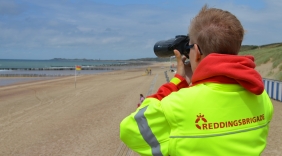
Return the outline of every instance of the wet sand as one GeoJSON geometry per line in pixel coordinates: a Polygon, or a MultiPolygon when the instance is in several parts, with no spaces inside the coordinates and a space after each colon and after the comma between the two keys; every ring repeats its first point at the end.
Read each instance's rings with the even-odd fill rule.
{"type": "MultiPolygon", "coordinates": [[[[112,156],[116,154],[121,144],[119,137],[119,122],[126,116],[135,110],[138,102],[140,93],[145,95],[157,92],[158,87],[167,81],[167,79],[164,72],[169,70],[169,63],[160,63],[149,67],[152,69],[152,75],[145,75],[145,71],[146,67],[137,69],[124,70],[98,74],[94,75],[86,75],[77,77],[77,83],[75,89],[74,77],[68,77],[37,82],[26,83],[2,87],[0,87],[0,155],[11,156],[65,155],[70,156],[112,156]]],[[[269,142],[266,149],[262,155],[267,156],[278,156],[282,151],[281,145],[282,136],[278,133],[282,132],[281,116],[282,106],[282,102],[273,101],[275,111],[270,131],[269,142]]],[[[167,72],[169,79],[175,73],[167,72]]]]}

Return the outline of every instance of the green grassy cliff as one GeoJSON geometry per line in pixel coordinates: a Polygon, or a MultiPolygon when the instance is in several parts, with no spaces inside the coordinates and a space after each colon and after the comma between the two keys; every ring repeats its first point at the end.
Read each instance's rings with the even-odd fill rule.
{"type": "Polygon", "coordinates": [[[271,78],[273,79],[282,81],[282,43],[274,43],[272,44],[263,45],[259,46],[245,45],[244,44],[241,48],[239,55],[253,55],[255,58],[255,62],[258,67],[261,66],[268,64],[271,64],[271,70],[268,71],[266,75],[261,75],[266,78],[271,78]]]}

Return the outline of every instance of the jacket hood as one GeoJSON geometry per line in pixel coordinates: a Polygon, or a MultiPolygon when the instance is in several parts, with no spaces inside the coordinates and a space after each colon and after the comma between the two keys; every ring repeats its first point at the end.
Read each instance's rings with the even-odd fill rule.
{"type": "Polygon", "coordinates": [[[249,55],[245,56],[233,55],[223,54],[211,53],[203,59],[194,72],[192,79],[192,84],[195,85],[201,83],[207,82],[211,82],[233,84],[239,84],[249,91],[255,94],[260,95],[264,90],[264,86],[262,78],[258,72],[253,68],[255,68],[254,57],[249,55]]]}

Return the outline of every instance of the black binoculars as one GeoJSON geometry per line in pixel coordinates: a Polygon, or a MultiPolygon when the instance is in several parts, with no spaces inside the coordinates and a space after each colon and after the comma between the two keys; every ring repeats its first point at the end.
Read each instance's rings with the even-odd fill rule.
{"type": "Polygon", "coordinates": [[[189,46],[189,40],[190,40],[188,35],[178,35],[173,38],[168,40],[164,40],[156,42],[154,46],[154,52],[157,57],[167,57],[174,56],[174,54],[173,50],[176,49],[183,55],[184,55],[188,58],[189,58],[188,53],[189,55],[190,48],[188,48],[189,46]]]}

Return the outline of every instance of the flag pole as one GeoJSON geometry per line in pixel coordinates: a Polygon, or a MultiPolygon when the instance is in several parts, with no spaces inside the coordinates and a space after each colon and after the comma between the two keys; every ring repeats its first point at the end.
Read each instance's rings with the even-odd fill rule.
{"type": "Polygon", "coordinates": [[[76,83],[77,71],[76,73],[77,70],[81,70],[81,66],[79,65],[75,65],[75,87],[76,89],[76,83]]]}
{"type": "Polygon", "coordinates": [[[75,66],[75,89],[76,87],[76,64],[75,66]]]}

